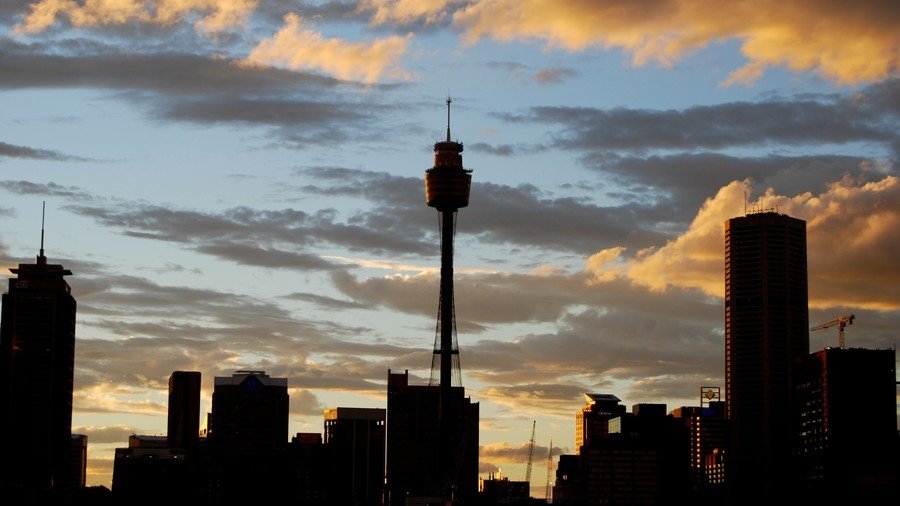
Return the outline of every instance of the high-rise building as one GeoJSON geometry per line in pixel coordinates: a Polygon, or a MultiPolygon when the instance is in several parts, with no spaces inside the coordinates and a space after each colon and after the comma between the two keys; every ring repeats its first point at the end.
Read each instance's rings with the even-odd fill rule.
{"type": "Polygon", "coordinates": [[[289,464],[288,445],[289,398],[286,378],[276,378],[266,375],[264,371],[236,371],[231,377],[215,377],[208,433],[210,464],[209,497],[217,501],[227,500],[232,501],[256,498],[263,496],[286,497],[292,493],[293,481],[289,464]]]}
{"type": "Polygon", "coordinates": [[[168,403],[168,420],[167,443],[169,448],[185,450],[188,455],[192,455],[196,451],[199,435],[200,413],[200,391],[201,373],[196,371],[174,371],[170,376],[168,383],[169,392],[168,403]]]}
{"type": "MultiPolygon", "coordinates": [[[[394,506],[405,506],[407,498],[429,498],[433,501],[446,501],[435,491],[443,484],[439,482],[438,449],[440,390],[436,385],[409,385],[408,371],[395,374],[388,371],[386,484],[387,504],[394,506]]],[[[473,498],[478,491],[479,404],[471,402],[462,387],[451,387],[453,412],[457,414],[451,425],[449,447],[456,450],[449,463],[455,490],[453,495],[458,498],[473,498]]]]}
{"type": "Polygon", "coordinates": [[[613,394],[585,393],[585,406],[576,414],[575,435],[575,446],[576,454],[580,454],[582,446],[604,437],[609,433],[608,424],[609,420],[626,413],[626,406],[620,404],[620,399],[613,394]]]}
{"type": "Polygon", "coordinates": [[[464,169],[462,158],[463,144],[450,139],[450,98],[447,102],[447,139],[434,143],[434,166],[424,172],[426,204],[439,212],[441,261],[438,321],[432,364],[431,380],[428,386],[417,387],[408,385],[408,374],[389,374],[388,389],[386,483],[390,504],[403,504],[416,495],[426,502],[464,500],[477,494],[478,438],[478,405],[466,397],[462,385],[456,332],[453,275],[455,220],[458,210],[468,206],[471,181],[471,170],[464,169]]]}
{"type": "Polygon", "coordinates": [[[358,408],[338,407],[325,410],[324,416],[324,444],[332,465],[328,500],[335,504],[344,504],[348,506],[360,506],[380,504],[383,491],[384,473],[385,423],[385,410],[376,408],[358,408]]]}
{"type": "Polygon", "coordinates": [[[673,410],[672,415],[683,423],[688,430],[690,450],[688,458],[691,474],[692,489],[703,495],[709,495],[713,492],[719,492],[724,485],[722,477],[723,469],[719,464],[723,459],[729,443],[729,424],[725,416],[724,402],[712,402],[709,407],[691,406],[683,406],[673,410]]]}
{"type": "Polygon", "coordinates": [[[897,466],[895,349],[826,348],[807,357],[800,372],[797,391],[800,414],[798,456],[805,486],[812,496],[820,499],[858,501],[862,504],[886,504],[897,497],[897,466]]]}
{"type": "Polygon", "coordinates": [[[71,440],[69,462],[69,487],[76,488],[84,487],[86,483],[87,454],[88,444],[88,436],[83,434],[71,434],[71,440]]]}
{"type": "Polygon", "coordinates": [[[9,279],[8,292],[2,295],[2,316],[0,320],[0,432],[8,437],[3,453],[13,457],[4,459],[0,480],[4,489],[40,491],[67,486],[70,455],[75,339],[76,302],[64,277],[73,273],[59,264],[48,264],[44,254],[42,229],[42,245],[35,264],[21,264],[9,270],[17,277],[9,279]]]}
{"type": "Polygon", "coordinates": [[[793,396],[796,366],[808,353],[809,340],[808,331],[806,232],[804,221],[773,212],[760,212],[728,220],[725,227],[725,338],[727,415],[731,422],[731,450],[728,456],[729,489],[743,502],[753,502],[779,496],[795,482],[791,460],[796,409],[793,396]]]}

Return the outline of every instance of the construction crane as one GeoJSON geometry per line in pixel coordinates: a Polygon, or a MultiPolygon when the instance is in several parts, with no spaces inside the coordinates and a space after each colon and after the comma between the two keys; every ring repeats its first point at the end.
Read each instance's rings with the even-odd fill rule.
{"type": "Polygon", "coordinates": [[[526,468],[525,482],[529,483],[530,488],[531,475],[532,471],[533,458],[535,443],[535,438],[536,420],[534,420],[533,423],[531,435],[529,451],[529,455],[526,468]]]}
{"type": "Polygon", "coordinates": [[[847,325],[852,325],[856,315],[852,314],[848,316],[842,316],[830,321],[811,328],[810,331],[815,331],[837,326],[839,330],[839,346],[842,350],[845,346],[845,337],[844,332],[847,325]]]}
{"type": "Polygon", "coordinates": [[[545,490],[545,498],[548,504],[552,502],[551,497],[551,482],[553,461],[552,456],[553,446],[551,437],[549,444],[547,463],[546,483],[545,490]]]}

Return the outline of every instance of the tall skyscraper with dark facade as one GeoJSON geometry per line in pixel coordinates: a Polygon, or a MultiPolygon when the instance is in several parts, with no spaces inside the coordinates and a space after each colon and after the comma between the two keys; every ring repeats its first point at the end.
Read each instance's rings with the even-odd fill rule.
{"type": "Polygon", "coordinates": [[[174,371],[170,376],[168,383],[169,392],[168,407],[167,443],[169,448],[185,450],[188,455],[192,455],[195,451],[198,443],[200,416],[200,391],[201,373],[196,371],[174,371]]]}
{"type": "Polygon", "coordinates": [[[330,488],[328,498],[331,503],[352,506],[376,505],[381,503],[384,479],[385,427],[385,410],[377,408],[356,408],[338,407],[325,410],[324,416],[324,443],[331,465],[330,488]]]}
{"type": "Polygon", "coordinates": [[[208,437],[210,461],[209,497],[217,501],[247,500],[262,497],[288,497],[293,483],[289,464],[288,443],[289,398],[286,378],[270,377],[262,371],[237,371],[230,377],[215,377],[208,437]]]}
{"type": "Polygon", "coordinates": [[[807,357],[800,372],[797,388],[800,421],[799,428],[798,463],[806,490],[820,502],[855,501],[860,504],[887,504],[896,499],[898,462],[896,395],[896,352],[892,349],[826,348],[807,357]]]}
{"type": "Polygon", "coordinates": [[[8,292],[2,295],[2,319],[0,323],[0,433],[6,436],[2,471],[0,477],[4,489],[39,491],[66,486],[70,458],[75,336],[76,302],[64,277],[73,273],[58,264],[48,264],[42,243],[36,264],[21,264],[9,270],[17,277],[9,279],[8,292]]]}
{"type": "Polygon", "coordinates": [[[743,503],[774,497],[794,482],[791,456],[797,412],[793,394],[797,364],[806,357],[809,348],[807,278],[806,230],[804,221],[773,212],[760,212],[728,220],[725,230],[725,332],[727,415],[731,421],[731,448],[728,457],[728,486],[743,503]]]}

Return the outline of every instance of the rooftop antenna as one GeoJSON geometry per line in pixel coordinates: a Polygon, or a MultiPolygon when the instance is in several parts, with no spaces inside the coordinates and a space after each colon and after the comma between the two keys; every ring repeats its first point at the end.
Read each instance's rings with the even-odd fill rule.
{"type": "Polygon", "coordinates": [[[39,257],[44,257],[44,246],[45,224],[45,213],[46,201],[42,201],[42,218],[41,239],[41,243],[40,248],[39,257]]]}
{"type": "Polygon", "coordinates": [[[452,102],[448,92],[448,96],[446,101],[447,107],[447,135],[446,140],[447,142],[451,142],[450,126],[450,106],[452,102]]]}
{"type": "Polygon", "coordinates": [[[744,214],[746,217],[747,213],[747,192],[745,188],[743,193],[744,197],[744,214]]]}

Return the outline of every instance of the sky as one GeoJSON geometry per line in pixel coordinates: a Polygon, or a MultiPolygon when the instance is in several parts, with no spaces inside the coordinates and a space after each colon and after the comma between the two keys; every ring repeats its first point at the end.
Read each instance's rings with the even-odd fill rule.
{"type": "MultiPolygon", "coordinates": [[[[807,221],[811,326],[852,312],[857,318],[846,334],[850,347],[895,347],[900,310],[900,2],[817,0],[734,2],[706,0],[359,0],[4,0],[0,10],[0,265],[33,262],[40,242],[41,201],[46,201],[46,255],[76,273],[68,279],[78,303],[73,431],[89,435],[88,483],[110,486],[114,448],[125,446],[130,433],[165,434],[168,375],[175,370],[202,371],[201,411],[209,412],[213,378],[252,368],[289,379],[291,432],[321,432],[325,407],[385,407],[386,372],[408,370],[415,383],[428,379],[437,308],[439,253],[436,212],[424,203],[423,174],[433,161],[432,144],[446,134],[446,96],[453,96],[451,135],[465,144],[464,165],[473,171],[471,203],[457,215],[456,302],[464,386],[481,408],[480,470],[523,479],[532,419],[538,421],[533,494],[542,498],[549,440],[554,454],[574,452],[574,419],[586,392],[614,393],[628,406],[641,402],[698,405],[700,386],[724,386],[724,221],[752,209],[773,209],[807,221]]],[[[835,329],[810,333],[811,352],[838,343],[835,329]]]]}

